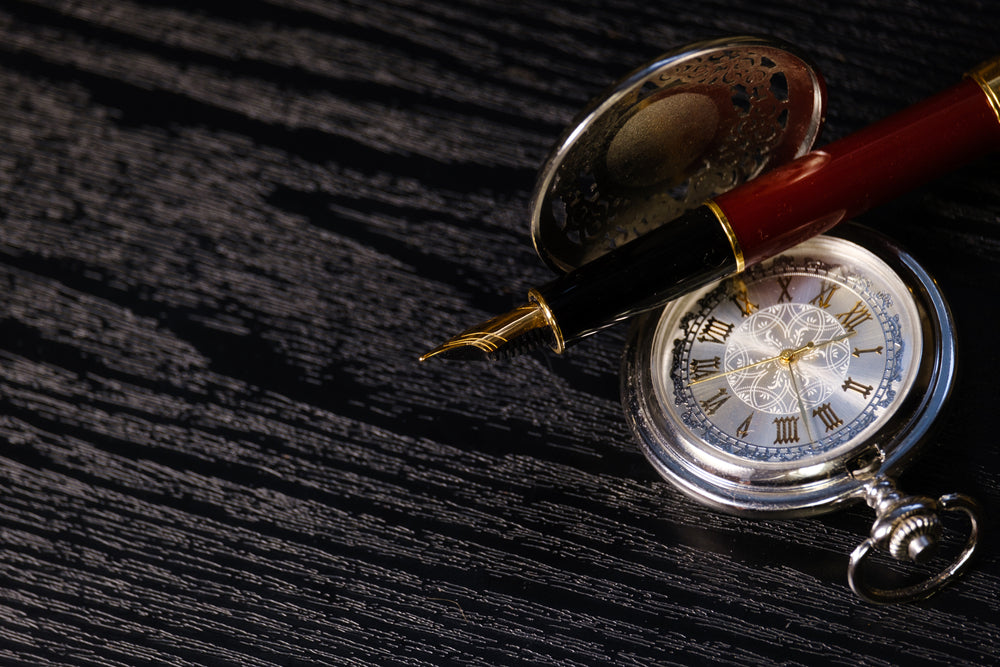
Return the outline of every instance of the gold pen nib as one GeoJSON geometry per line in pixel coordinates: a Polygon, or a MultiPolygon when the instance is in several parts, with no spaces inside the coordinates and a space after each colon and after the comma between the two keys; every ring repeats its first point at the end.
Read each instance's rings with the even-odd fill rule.
{"type": "Polygon", "coordinates": [[[543,308],[535,303],[530,303],[486,321],[454,337],[419,358],[421,362],[435,356],[456,360],[497,360],[524,352],[546,343],[552,344],[553,332],[543,308]]]}

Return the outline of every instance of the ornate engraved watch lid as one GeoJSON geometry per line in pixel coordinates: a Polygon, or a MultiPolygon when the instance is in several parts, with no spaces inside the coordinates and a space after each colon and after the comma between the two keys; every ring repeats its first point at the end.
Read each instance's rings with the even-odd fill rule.
{"type": "Polygon", "coordinates": [[[633,239],[774,166],[784,163],[810,150],[822,126],[825,103],[825,85],[816,70],[788,44],[760,37],[736,37],[695,43],[663,55],[632,72],[589,105],[550,154],[539,176],[532,204],[532,237],[538,255],[556,270],[569,271],[633,239]]]}

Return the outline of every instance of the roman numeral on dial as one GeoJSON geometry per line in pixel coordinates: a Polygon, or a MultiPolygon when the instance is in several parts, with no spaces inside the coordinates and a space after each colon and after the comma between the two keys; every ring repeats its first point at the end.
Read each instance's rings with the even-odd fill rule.
{"type": "Polygon", "coordinates": [[[730,297],[732,301],[740,310],[742,317],[747,317],[760,307],[756,304],[752,302],[751,303],[747,290],[744,288],[737,291],[730,297]]]}
{"type": "Polygon", "coordinates": [[[778,298],[778,303],[789,302],[792,300],[791,294],[788,290],[793,277],[794,276],[778,276],[777,281],[781,288],[781,292],[778,298]]]}
{"type": "Polygon", "coordinates": [[[742,423],[737,427],[736,434],[738,437],[742,438],[746,437],[749,433],[751,423],[754,416],[755,412],[752,411],[742,423]]]}
{"type": "Polygon", "coordinates": [[[720,388],[718,393],[707,399],[699,402],[707,416],[714,415],[731,396],[725,388],[720,388]]]}
{"type": "Polygon", "coordinates": [[[834,293],[839,289],[839,285],[831,283],[827,283],[821,287],[818,295],[812,299],[809,303],[826,309],[830,306],[830,301],[834,293]]]}
{"type": "Polygon", "coordinates": [[[776,436],[773,444],[787,444],[795,442],[799,442],[798,425],[798,417],[794,416],[775,418],[773,421],[776,427],[776,436]]]}
{"type": "Polygon", "coordinates": [[[870,395],[874,388],[873,386],[865,385],[852,379],[851,377],[848,377],[846,381],[843,383],[842,388],[845,392],[850,391],[854,391],[860,394],[865,398],[866,398],[870,395]]]}
{"type": "Polygon", "coordinates": [[[835,315],[836,319],[842,323],[847,330],[855,330],[857,326],[864,322],[872,319],[872,315],[868,309],[860,299],[849,311],[835,315]]]}
{"type": "Polygon", "coordinates": [[[714,317],[710,317],[705,323],[697,340],[703,342],[711,342],[723,344],[734,328],[733,324],[719,320],[714,317]]]}
{"type": "Polygon", "coordinates": [[[812,417],[819,417],[826,428],[826,433],[844,424],[842,419],[836,415],[829,402],[828,402],[816,408],[811,411],[812,417]]]}
{"type": "Polygon", "coordinates": [[[721,362],[720,357],[716,356],[710,359],[695,359],[691,361],[691,378],[696,381],[713,374],[719,371],[721,362]]]}

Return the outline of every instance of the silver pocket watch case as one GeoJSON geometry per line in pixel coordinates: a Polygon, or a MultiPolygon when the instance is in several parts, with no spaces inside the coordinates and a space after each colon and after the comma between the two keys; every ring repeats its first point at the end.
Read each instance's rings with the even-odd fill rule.
{"type": "MultiPolygon", "coordinates": [[[[623,356],[622,391],[625,414],[644,453],[660,474],[691,497],[718,510],[748,516],[799,516],[831,511],[863,498],[878,514],[870,535],[851,556],[848,583],[860,597],[879,604],[926,597],[964,570],[978,543],[978,506],[969,498],[955,494],[935,499],[902,495],[894,486],[894,477],[926,437],[949,394],[954,373],[955,349],[950,313],[935,283],[912,257],[888,239],[853,225],[826,236],[749,271],[640,317],[623,356]],[[881,589],[868,584],[863,563],[877,550],[901,560],[925,561],[941,535],[940,512],[955,511],[967,514],[972,527],[964,550],[935,576],[899,589],[881,589]],[[827,275],[843,292],[860,294],[855,311],[844,305],[844,321],[809,301],[821,293],[800,296],[797,306],[775,302],[774,287],[754,304],[738,285],[780,274],[783,262],[796,262],[805,276],[811,251],[824,267],[850,265],[857,270],[827,275]],[[820,356],[833,359],[824,372],[865,367],[847,360],[859,309],[875,314],[886,347],[900,345],[898,359],[883,366],[887,377],[851,375],[820,381],[802,374],[818,369],[820,356]],[[681,328],[705,326],[704,336],[722,338],[718,353],[676,364],[668,358],[683,347],[681,328]],[[772,349],[753,362],[749,343],[727,357],[725,339],[754,309],[767,311],[757,319],[760,330],[739,329],[742,340],[766,342],[772,349]],[[717,370],[715,393],[701,395],[684,388],[697,361],[697,372],[717,370]],[[747,310],[715,325],[697,314],[729,299],[747,310]],[[784,394],[784,413],[758,417],[750,437],[753,414],[771,409],[767,394],[784,394]],[[801,425],[810,446],[796,451],[794,425],[801,425]],[[724,426],[722,403],[745,410],[724,426]],[[896,341],[892,317],[906,319],[907,333],[896,341]],[[813,339],[824,326],[831,337],[813,339]]],[[[808,152],[821,130],[825,109],[825,84],[808,60],[786,43],[758,37],[735,37],[692,44],[652,60],[615,84],[581,113],[544,163],[532,201],[531,230],[536,251],[545,263],[559,271],[570,271],[762,173],[808,152]]],[[[824,289],[811,273],[813,291],[824,289]]],[[[687,337],[690,352],[699,330],[687,337]]]]}

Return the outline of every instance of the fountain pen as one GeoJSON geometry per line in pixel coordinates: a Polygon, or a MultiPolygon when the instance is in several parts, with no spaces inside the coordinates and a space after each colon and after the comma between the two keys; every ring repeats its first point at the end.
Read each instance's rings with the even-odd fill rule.
{"type": "Polygon", "coordinates": [[[547,344],[559,353],[588,335],[760,262],[951,170],[1000,149],[1000,57],[979,66],[955,86],[857,132],[767,172],[708,201],[673,220],[545,284],[530,290],[526,304],[471,328],[420,357],[422,361],[435,356],[453,359],[501,359],[547,344]]]}

